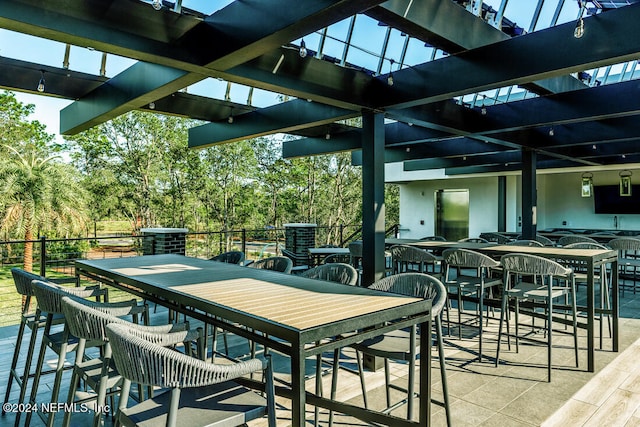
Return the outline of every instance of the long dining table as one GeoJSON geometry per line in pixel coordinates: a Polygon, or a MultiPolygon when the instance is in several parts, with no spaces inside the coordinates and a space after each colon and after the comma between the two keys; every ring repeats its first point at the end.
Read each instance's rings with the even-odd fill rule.
{"type": "Polygon", "coordinates": [[[293,426],[302,426],[306,422],[306,403],[349,415],[367,422],[398,426],[429,426],[431,390],[430,384],[431,344],[430,334],[420,334],[420,348],[421,368],[419,374],[420,381],[419,420],[409,420],[322,397],[306,390],[305,377],[307,359],[344,346],[391,331],[417,324],[425,331],[431,331],[431,302],[427,300],[263,270],[172,254],[110,259],[75,261],[76,274],[119,288],[187,315],[246,337],[290,357],[291,379],[288,387],[278,387],[277,393],[291,399],[293,426]]]}
{"type": "Polygon", "coordinates": [[[587,330],[587,369],[590,373],[595,371],[595,349],[596,345],[595,332],[596,309],[595,296],[595,286],[596,270],[600,268],[605,271],[607,265],[610,265],[611,277],[611,308],[598,307],[599,312],[611,316],[612,342],[612,351],[619,352],[619,297],[618,254],[616,250],[600,249],[574,249],[548,246],[542,247],[526,246],[501,245],[493,243],[424,241],[407,241],[406,244],[439,253],[448,248],[459,248],[473,250],[486,254],[496,259],[508,253],[523,253],[535,255],[551,259],[562,264],[570,266],[579,266],[587,273],[586,306],[578,306],[578,310],[586,312],[586,325],[580,323],[579,326],[587,330]]]}

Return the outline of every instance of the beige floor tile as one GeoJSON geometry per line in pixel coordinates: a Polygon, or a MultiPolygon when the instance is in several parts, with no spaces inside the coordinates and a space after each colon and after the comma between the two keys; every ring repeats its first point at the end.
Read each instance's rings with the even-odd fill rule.
{"type": "Polygon", "coordinates": [[[575,399],[571,399],[550,417],[542,423],[542,427],[559,427],[578,426],[584,424],[598,408],[596,405],[589,404],[575,399]]]}

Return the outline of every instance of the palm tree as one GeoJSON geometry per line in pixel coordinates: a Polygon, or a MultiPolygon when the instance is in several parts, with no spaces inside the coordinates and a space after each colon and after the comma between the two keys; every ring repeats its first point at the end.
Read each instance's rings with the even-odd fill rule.
{"type": "Polygon", "coordinates": [[[34,146],[27,146],[22,153],[13,147],[5,145],[10,155],[0,163],[0,192],[4,209],[4,213],[0,230],[13,232],[24,237],[24,270],[33,271],[33,238],[39,233],[54,231],[59,234],[67,234],[83,228],[86,222],[84,203],[84,192],[69,165],[57,161],[58,156],[45,156],[34,146]]]}

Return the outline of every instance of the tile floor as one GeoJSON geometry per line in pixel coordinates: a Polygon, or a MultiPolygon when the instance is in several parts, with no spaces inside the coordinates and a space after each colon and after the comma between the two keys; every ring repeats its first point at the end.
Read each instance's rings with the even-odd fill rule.
{"type": "MultiPolygon", "coordinates": [[[[453,426],[565,426],[640,425],[640,364],[636,363],[640,355],[640,293],[627,292],[621,301],[620,353],[610,352],[610,339],[604,339],[605,348],[596,352],[596,373],[585,372],[586,360],[586,331],[580,330],[580,368],[575,367],[571,336],[555,334],[552,381],[546,382],[546,346],[522,341],[518,352],[504,348],[498,368],[493,364],[497,339],[497,319],[491,319],[485,330],[485,355],[490,356],[480,364],[477,359],[477,343],[476,328],[463,327],[463,339],[457,338],[457,330],[452,330],[453,334],[445,337],[446,344],[447,370],[453,426]]],[[[5,395],[7,374],[15,342],[16,327],[0,328],[0,395],[5,395]]],[[[358,376],[346,369],[340,369],[337,399],[360,404],[362,400],[358,376]]],[[[435,356],[433,362],[433,404],[432,426],[445,425],[439,368],[435,356]]],[[[383,372],[367,372],[370,405],[376,409],[385,406],[383,372]]],[[[290,426],[287,400],[278,399],[278,426],[290,426]]],[[[406,364],[392,364],[392,381],[402,384],[406,382],[406,364]]],[[[358,426],[367,424],[336,413],[334,421],[335,426],[358,426]]],[[[341,366],[353,369],[355,365],[353,352],[345,348],[342,353],[341,366]]],[[[286,381],[288,377],[285,358],[276,358],[276,375],[286,381]]],[[[39,399],[45,401],[49,397],[52,378],[44,377],[39,393],[39,399]]],[[[246,352],[246,341],[236,337],[231,343],[230,352],[240,354],[246,352]]],[[[76,414],[72,419],[72,426],[85,426],[90,418],[85,414],[76,414]]],[[[0,426],[13,425],[15,414],[6,414],[0,418],[0,426]]],[[[321,409],[318,425],[327,425],[328,414],[321,409]]],[[[325,390],[330,388],[330,374],[322,377],[325,390]]],[[[68,378],[67,372],[61,396],[66,399],[68,378]]],[[[406,413],[406,405],[392,412],[403,417],[406,413]]],[[[19,392],[14,385],[11,394],[11,401],[15,402],[19,392]]],[[[313,425],[313,408],[308,407],[309,425],[313,425]]],[[[249,426],[266,426],[266,420],[257,420],[249,426]]],[[[44,425],[38,417],[33,417],[32,426],[44,425]]],[[[158,312],[155,322],[165,321],[164,313],[158,312]]],[[[313,391],[315,380],[311,377],[308,381],[308,389],[313,391]]],[[[61,424],[61,416],[56,418],[56,426],[61,424]]],[[[393,392],[394,397],[401,398],[400,392],[393,392]]],[[[108,418],[105,425],[112,425],[108,418]]]]}

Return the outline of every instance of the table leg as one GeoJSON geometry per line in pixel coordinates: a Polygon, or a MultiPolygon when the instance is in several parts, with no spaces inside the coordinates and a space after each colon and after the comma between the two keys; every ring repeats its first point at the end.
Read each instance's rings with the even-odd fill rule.
{"type": "Polygon", "coordinates": [[[420,324],[420,390],[419,413],[420,426],[426,426],[430,425],[431,404],[431,347],[432,343],[431,326],[431,321],[429,320],[420,324]]]}
{"type": "Polygon", "coordinates": [[[612,349],[615,353],[619,351],[619,287],[618,262],[617,258],[611,263],[611,270],[612,274],[611,281],[611,288],[612,296],[611,294],[612,324],[612,349]]]}
{"type": "Polygon", "coordinates": [[[305,373],[305,367],[304,344],[297,342],[292,343],[291,365],[292,409],[292,426],[299,427],[305,424],[306,413],[305,408],[306,404],[305,373]]]}
{"type": "Polygon", "coordinates": [[[592,261],[588,263],[587,292],[587,346],[588,364],[587,368],[588,372],[595,372],[595,306],[594,283],[594,263],[592,261]]]}

